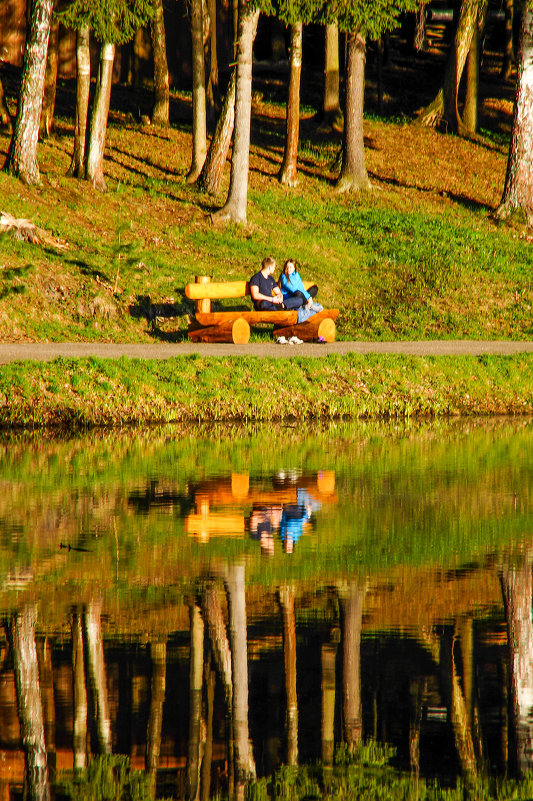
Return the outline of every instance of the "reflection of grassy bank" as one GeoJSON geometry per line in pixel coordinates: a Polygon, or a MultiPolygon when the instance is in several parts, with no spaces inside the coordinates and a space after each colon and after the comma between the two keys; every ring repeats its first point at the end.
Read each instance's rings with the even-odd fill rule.
{"type": "Polygon", "coordinates": [[[533,414],[533,355],[466,357],[406,357],[394,355],[351,355],[315,359],[296,358],[281,359],[179,357],[159,362],[122,359],[118,361],[101,359],[73,360],[59,359],[51,363],[14,363],[0,368],[0,425],[29,427],[57,425],[70,427],[113,426],[128,424],[179,421],[321,420],[456,415],[533,414]]]}
{"type": "MultiPolygon", "coordinates": [[[[327,606],[327,587],[354,577],[371,582],[366,608],[381,624],[398,614],[399,605],[417,609],[421,600],[408,592],[427,580],[422,598],[431,599],[435,615],[443,615],[469,601],[489,608],[501,597],[494,566],[487,572],[443,573],[443,569],[484,564],[487,556],[521,544],[533,532],[533,424],[524,419],[513,421],[449,421],[318,426],[269,426],[267,443],[260,437],[260,427],[216,426],[212,434],[180,426],[116,432],[93,431],[70,439],[49,439],[43,434],[6,435],[0,441],[0,536],[1,607],[35,597],[67,606],[101,593],[119,616],[136,618],[135,608],[142,607],[141,626],[150,618],[156,628],[176,625],[173,608],[181,605],[184,595],[195,591],[197,580],[233,559],[245,558],[251,594],[257,593],[259,606],[266,587],[276,587],[284,581],[298,582],[298,592],[322,592],[327,606]],[[233,473],[248,476],[250,488],[275,495],[280,475],[290,470],[312,482],[320,471],[332,471],[336,501],[324,504],[315,517],[315,527],[301,538],[293,554],[284,554],[278,537],[273,557],[266,559],[246,529],[242,537],[214,537],[203,543],[185,532],[185,516],[195,509],[195,494],[229,484],[233,473]],[[13,584],[19,573],[32,579],[14,591],[13,584]],[[395,593],[380,591],[382,580],[395,584],[395,593]],[[415,573],[425,566],[425,579],[415,573]]],[[[212,511],[251,515],[252,494],[224,508],[212,500],[212,511]]]]}

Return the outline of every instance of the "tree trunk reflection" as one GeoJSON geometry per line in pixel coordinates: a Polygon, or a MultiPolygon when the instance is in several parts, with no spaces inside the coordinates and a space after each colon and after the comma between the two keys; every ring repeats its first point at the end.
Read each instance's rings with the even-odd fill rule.
{"type": "Polygon", "coordinates": [[[147,732],[147,738],[145,768],[148,774],[150,798],[156,798],[157,771],[160,757],[163,710],[166,688],[166,641],[160,642],[152,642],[150,647],[152,671],[150,707],[147,732]]]}

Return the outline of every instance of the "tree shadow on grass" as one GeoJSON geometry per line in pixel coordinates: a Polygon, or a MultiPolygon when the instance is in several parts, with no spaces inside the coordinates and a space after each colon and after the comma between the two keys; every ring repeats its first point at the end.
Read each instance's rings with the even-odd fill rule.
{"type": "Polygon", "coordinates": [[[390,186],[394,186],[403,189],[411,189],[421,193],[432,194],[438,194],[449,199],[458,204],[471,211],[485,211],[489,213],[494,212],[494,208],[488,204],[477,201],[464,195],[446,190],[433,186],[424,187],[415,183],[410,183],[394,178],[382,176],[372,171],[368,170],[368,174],[369,178],[390,186]]]}

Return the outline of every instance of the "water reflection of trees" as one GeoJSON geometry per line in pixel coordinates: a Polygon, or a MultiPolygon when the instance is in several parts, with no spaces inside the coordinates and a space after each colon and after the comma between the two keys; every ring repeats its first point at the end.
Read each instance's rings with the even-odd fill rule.
{"type": "MultiPolygon", "coordinates": [[[[56,754],[59,768],[83,769],[90,755],[110,753],[124,743],[134,765],[146,771],[150,797],[168,789],[169,770],[182,779],[172,782],[172,795],[206,801],[214,788],[229,791],[234,798],[243,798],[245,785],[256,775],[274,770],[280,763],[296,766],[300,760],[319,759],[331,766],[335,747],[342,743],[354,754],[368,737],[395,742],[398,762],[416,776],[455,771],[472,780],[492,770],[530,769],[532,748],[533,648],[531,559],[528,552],[520,565],[508,560],[500,570],[502,600],[500,615],[505,611],[509,636],[503,638],[500,619],[475,619],[466,607],[456,618],[411,628],[403,634],[367,629],[376,589],[363,578],[341,583],[327,590],[327,598],[310,598],[298,583],[284,582],[262,599],[261,626],[257,619],[257,594],[247,583],[244,562],[222,564],[195,582],[183,603],[189,614],[188,630],[148,637],[143,643],[143,659],[138,663],[139,643],[129,645],[111,632],[104,602],[99,596],[70,610],[60,633],[40,628],[34,605],[14,614],[6,625],[15,680],[20,739],[24,754],[29,797],[48,800],[56,754]],[[133,692],[123,693],[111,677],[127,653],[132,661],[128,681],[134,682],[133,664],[145,676],[144,735],[130,717],[129,737],[117,731],[133,692]],[[515,744],[507,760],[507,722],[504,710],[508,675],[515,744]],[[68,699],[71,712],[65,717],[64,702],[58,708],[58,698],[68,699]],[[71,676],[69,693],[64,686],[66,674],[71,676]]],[[[9,726],[8,708],[0,704],[3,729],[9,726]]]]}

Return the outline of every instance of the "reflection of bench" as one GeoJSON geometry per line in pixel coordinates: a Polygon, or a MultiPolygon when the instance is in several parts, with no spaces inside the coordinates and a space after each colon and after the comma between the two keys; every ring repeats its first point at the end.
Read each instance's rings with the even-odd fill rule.
{"type": "MultiPolygon", "coordinates": [[[[304,322],[297,324],[297,310],[263,311],[253,311],[242,309],[211,312],[211,300],[242,298],[249,294],[249,287],[246,281],[211,283],[208,276],[196,276],[196,283],[186,285],[185,293],[188,298],[195,301],[196,309],[194,319],[189,326],[188,335],[191,340],[207,342],[229,342],[244,344],[249,341],[251,324],[270,323],[274,325],[274,335],[289,337],[295,335],[305,341],[311,341],[321,336],[326,342],[334,342],[336,333],[335,320],[339,313],[337,309],[325,310],[314,315],[304,322]]],[[[306,289],[311,286],[310,282],[305,282],[306,289]]]]}
{"type": "Polygon", "coordinates": [[[245,532],[245,516],[240,510],[244,506],[278,506],[297,503],[297,488],[307,488],[314,498],[322,503],[334,503],[338,500],[335,491],[335,471],[322,471],[314,477],[299,477],[296,484],[292,483],[270,488],[250,487],[248,474],[233,473],[230,478],[220,478],[205,481],[194,489],[194,497],[196,512],[185,516],[185,532],[203,542],[208,541],[210,537],[222,536],[243,537],[245,532]],[[212,511],[210,506],[230,507],[224,511],[212,511]]]}

